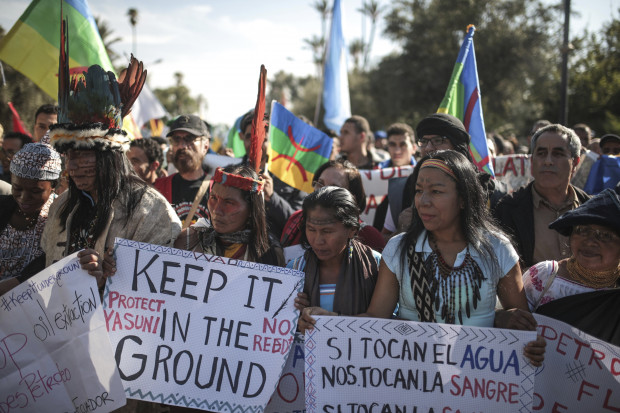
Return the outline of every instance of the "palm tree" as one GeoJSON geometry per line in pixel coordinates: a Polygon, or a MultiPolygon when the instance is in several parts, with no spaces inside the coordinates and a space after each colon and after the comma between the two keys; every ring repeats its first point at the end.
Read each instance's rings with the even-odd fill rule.
{"type": "Polygon", "coordinates": [[[135,55],[137,55],[137,48],[136,31],[136,27],[138,20],[138,10],[134,8],[130,8],[127,12],[127,16],[129,17],[130,23],[132,27],[133,41],[133,47],[132,47],[134,56],[135,55]]]}
{"type": "Polygon", "coordinates": [[[312,5],[315,10],[319,13],[321,17],[322,32],[322,38],[325,39],[326,37],[326,28],[327,22],[330,12],[329,6],[327,0],[317,0],[312,5]]]}
{"type": "Polygon", "coordinates": [[[369,38],[367,43],[364,48],[364,68],[367,69],[369,57],[372,46],[374,40],[376,29],[376,23],[378,18],[383,11],[383,7],[379,6],[378,1],[374,0],[364,1],[362,8],[357,11],[361,12],[364,15],[370,18],[371,24],[371,29],[369,38]]]}
{"type": "Polygon", "coordinates": [[[117,36],[112,38],[113,32],[108,23],[99,16],[96,16],[94,19],[106,51],[110,59],[113,64],[121,56],[112,49],[112,45],[122,40],[122,38],[117,36]]]}
{"type": "Polygon", "coordinates": [[[365,45],[362,39],[354,39],[349,45],[349,52],[352,57],[354,62],[355,70],[360,70],[360,58],[364,53],[365,45]]]}

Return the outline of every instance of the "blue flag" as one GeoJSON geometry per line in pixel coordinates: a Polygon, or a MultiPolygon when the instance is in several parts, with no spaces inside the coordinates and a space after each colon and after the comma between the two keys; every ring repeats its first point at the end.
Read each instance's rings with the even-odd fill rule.
{"type": "Polygon", "coordinates": [[[474,47],[473,36],[476,27],[470,24],[467,28],[467,33],[463,42],[444,98],[437,112],[451,114],[461,120],[471,137],[470,152],[479,170],[494,175],[493,168],[488,149],[481,103],[480,98],[480,91],[474,47]]]}
{"type": "Polygon", "coordinates": [[[591,195],[597,194],[605,189],[609,188],[613,189],[620,180],[620,157],[615,156],[601,155],[597,161],[592,166],[586,183],[583,189],[587,193],[591,195]]]}
{"type": "Polygon", "coordinates": [[[340,0],[335,0],[332,15],[332,21],[329,40],[327,47],[326,59],[324,73],[323,103],[325,110],[324,122],[328,128],[338,132],[346,119],[351,116],[347,66],[347,50],[342,29],[342,14],[340,0]]]}

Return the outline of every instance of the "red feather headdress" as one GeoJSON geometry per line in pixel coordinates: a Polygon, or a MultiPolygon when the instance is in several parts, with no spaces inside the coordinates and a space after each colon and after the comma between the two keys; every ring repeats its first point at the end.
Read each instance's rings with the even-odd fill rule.
{"type": "MultiPolygon", "coordinates": [[[[262,156],[262,148],[265,138],[265,123],[264,119],[265,109],[265,95],[266,79],[267,73],[264,65],[261,65],[258,87],[258,94],[252,124],[252,132],[250,148],[248,159],[250,165],[258,174],[262,156]]],[[[217,168],[213,178],[213,182],[251,192],[261,192],[265,184],[263,180],[257,180],[247,177],[243,177],[235,174],[223,172],[222,168],[217,168]]]]}
{"type": "Polygon", "coordinates": [[[67,20],[63,18],[61,5],[61,31],[58,81],[59,107],[58,123],[50,128],[50,143],[62,152],[72,149],[97,149],[101,150],[114,149],[126,150],[130,142],[127,134],[122,128],[122,120],[128,113],[143,88],[147,73],[142,63],[132,56],[123,81],[118,82],[114,73],[105,70],[98,65],[93,65],[81,74],[71,76],[69,68],[69,36],[67,20]]]}

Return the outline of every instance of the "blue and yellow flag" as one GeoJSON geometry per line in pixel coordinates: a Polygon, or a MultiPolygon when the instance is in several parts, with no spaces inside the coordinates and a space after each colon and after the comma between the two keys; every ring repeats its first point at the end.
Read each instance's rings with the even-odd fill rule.
{"type": "Polygon", "coordinates": [[[333,141],[329,136],[299,119],[275,100],[272,105],[269,130],[270,150],[270,172],[289,185],[298,189],[309,193],[313,191],[312,184],[315,171],[323,164],[328,161],[332,150],[333,141]]]}
{"type": "Polygon", "coordinates": [[[480,90],[474,49],[473,36],[476,27],[470,24],[467,28],[467,33],[463,42],[444,98],[437,112],[450,114],[460,119],[471,137],[470,151],[479,170],[494,175],[493,168],[488,149],[480,95],[480,90]]]}

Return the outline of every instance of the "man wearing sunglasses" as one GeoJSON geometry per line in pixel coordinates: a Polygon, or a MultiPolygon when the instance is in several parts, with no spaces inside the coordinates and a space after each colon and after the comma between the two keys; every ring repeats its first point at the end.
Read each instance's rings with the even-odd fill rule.
{"type": "MultiPolygon", "coordinates": [[[[173,121],[167,136],[170,142],[170,148],[173,163],[178,172],[167,177],[163,177],[156,180],[154,185],[166,198],[172,205],[180,219],[184,224],[205,177],[205,172],[202,167],[202,162],[209,149],[210,139],[210,134],[205,122],[196,115],[182,115],[173,121]]],[[[202,217],[207,217],[207,197],[205,193],[199,201],[196,211],[189,221],[193,222],[202,217]]]]}

